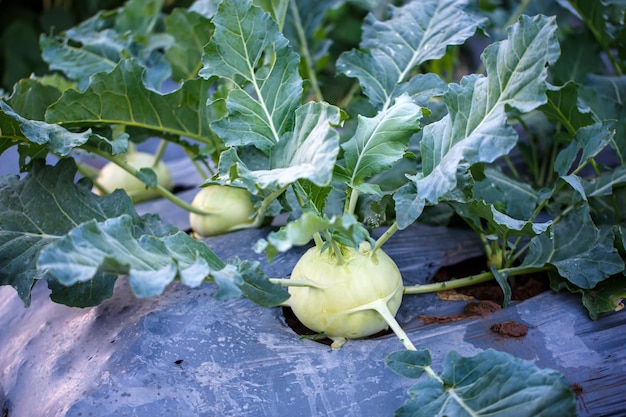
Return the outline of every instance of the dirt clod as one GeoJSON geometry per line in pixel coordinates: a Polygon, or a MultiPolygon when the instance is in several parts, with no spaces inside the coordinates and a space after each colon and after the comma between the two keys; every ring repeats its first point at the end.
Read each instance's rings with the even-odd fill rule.
{"type": "Polygon", "coordinates": [[[513,321],[504,322],[495,324],[490,327],[491,331],[499,334],[504,337],[522,337],[526,335],[528,331],[528,327],[524,324],[513,321]]]}

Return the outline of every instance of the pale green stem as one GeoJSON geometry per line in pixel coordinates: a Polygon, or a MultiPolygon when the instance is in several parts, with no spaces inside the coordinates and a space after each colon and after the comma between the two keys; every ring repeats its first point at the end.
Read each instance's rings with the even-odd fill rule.
{"type": "MultiPolygon", "coordinates": [[[[464,287],[489,281],[494,279],[492,272],[484,272],[482,273],[458,279],[453,279],[449,281],[439,283],[408,286],[404,287],[404,294],[421,294],[435,292],[464,287]]],[[[512,276],[545,271],[553,269],[553,266],[545,266],[541,267],[521,268],[505,268],[498,270],[501,273],[508,276],[512,276]]]]}
{"type": "Polygon", "coordinates": [[[346,213],[353,214],[355,213],[358,200],[360,194],[358,190],[353,188],[352,187],[350,195],[348,199],[348,203],[346,209],[346,213]]]}
{"type": "Polygon", "coordinates": [[[313,234],[313,239],[318,250],[322,250],[324,243],[322,238],[319,232],[317,232],[313,234]]]}
{"type": "Polygon", "coordinates": [[[276,278],[270,278],[269,281],[273,284],[284,286],[301,287],[309,287],[321,289],[325,288],[314,282],[309,280],[303,279],[276,278]]]}
{"type": "Polygon", "coordinates": [[[397,222],[395,222],[376,240],[375,245],[371,252],[370,256],[373,256],[376,251],[399,230],[398,227],[397,222]]]}
{"type": "Polygon", "coordinates": [[[162,138],[155,154],[155,158],[153,163],[153,167],[156,167],[161,160],[169,143],[167,140],[163,139],[162,138]]]}
{"type": "Polygon", "coordinates": [[[334,240],[331,235],[329,231],[324,231],[326,239],[330,244],[333,251],[336,257],[336,263],[337,265],[341,265],[345,264],[345,260],[339,246],[334,240]]]}
{"type": "Polygon", "coordinates": [[[257,227],[261,226],[265,218],[265,215],[271,203],[283,193],[288,187],[284,187],[276,190],[262,201],[261,205],[258,210],[254,221],[250,227],[257,227]]]}

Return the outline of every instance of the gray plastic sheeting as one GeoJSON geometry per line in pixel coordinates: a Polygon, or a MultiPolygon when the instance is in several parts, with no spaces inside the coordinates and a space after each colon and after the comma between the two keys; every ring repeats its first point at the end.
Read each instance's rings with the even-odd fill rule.
{"type": "MultiPolygon", "coordinates": [[[[406,390],[415,382],[396,375],[384,366],[384,357],[404,348],[393,335],[368,340],[350,341],[341,349],[333,352],[328,346],[298,337],[283,321],[281,308],[264,309],[243,298],[222,302],[213,299],[214,286],[207,284],[195,289],[172,284],[161,297],[139,301],[132,296],[124,279],[120,279],[113,297],[99,306],[80,310],[51,303],[44,284],[34,289],[32,307],[25,309],[11,287],[0,288],[0,312],[3,324],[0,348],[0,402],[7,417],[88,416],[251,416],[390,416],[406,399],[406,390]]],[[[407,296],[398,315],[416,346],[430,349],[436,371],[450,348],[469,356],[489,347],[505,351],[544,367],[561,370],[571,382],[584,387],[579,402],[580,416],[624,415],[626,353],[623,349],[626,332],[625,315],[609,314],[594,322],[588,318],[577,296],[546,293],[483,318],[438,325],[422,325],[417,315],[452,314],[462,311],[463,303],[438,300],[436,295],[407,296]],[[522,339],[504,339],[489,330],[491,324],[514,319],[529,326],[529,334],[522,339]]],[[[418,226],[398,233],[384,248],[397,262],[408,283],[426,282],[439,267],[479,254],[480,246],[469,231],[418,226]]],[[[206,241],[223,258],[265,259],[248,248],[269,230],[246,230],[206,241]]],[[[303,249],[296,249],[264,267],[271,276],[287,276],[303,249]]]]}

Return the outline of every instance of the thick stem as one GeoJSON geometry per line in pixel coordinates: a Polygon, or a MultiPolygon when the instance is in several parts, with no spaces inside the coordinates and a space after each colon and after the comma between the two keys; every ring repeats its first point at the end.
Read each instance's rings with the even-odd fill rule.
{"type": "Polygon", "coordinates": [[[358,200],[360,192],[352,187],[351,191],[347,204],[345,212],[350,214],[354,214],[356,210],[356,207],[358,200]]]}
{"type": "MultiPolygon", "coordinates": [[[[404,294],[421,294],[435,292],[464,287],[492,280],[494,278],[492,272],[486,272],[458,279],[453,279],[449,281],[433,284],[428,284],[409,286],[404,287],[404,294]]],[[[541,267],[521,268],[504,268],[498,271],[509,276],[512,276],[545,271],[553,269],[553,266],[545,266],[541,267]]]]}
{"type": "Polygon", "coordinates": [[[392,236],[399,230],[396,222],[395,222],[376,240],[375,245],[371,252],[370,256],[373,256],[376,251],[392,236]]]}
{"type": "Polygon", "coordinates": [[[304,279],[277,278],[270,278],[269,280],[271,283],[283,286],[304,287],[309,287],[321,289],[326,288],[318,284],[312,281],[304,279]]]}

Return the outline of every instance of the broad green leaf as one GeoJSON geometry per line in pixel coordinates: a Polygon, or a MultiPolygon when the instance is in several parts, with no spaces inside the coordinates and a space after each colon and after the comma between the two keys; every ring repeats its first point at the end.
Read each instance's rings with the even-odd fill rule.
{"type": "Polygon", "coordinates": [[[79,224],[93,219],[100,221],[126,213],[134,212],[130,199],[123,192],[116,192],[106,197],[98,197],[91,193],[89,189],[75,185],[76,166],[71,159],[61,159],[56,166],[46,166],[42,160],[35,161],[32,170],[24,179],[20,180],[16,177],[5,182],[0,189],[0,257],[0,284],[13,286],[27,306],[30,302],[30,290],[35,280],[45,277],[45,272],[37,269],[36,264],[40,251],[51,243],[56,241],[79,224]]]}
{"type": "Polygon", "coordinates": [[[167,32],[173,36],[176,41],[172,46],[165,51],[165,56],[172,67],[172,76],[175,81],[184,81],[190,79],[195,78],[201,67],[201,58],[204,47],[209,41],[213,33],[213,27],[208,18],[200,14],[183,9],[173,9],[173,12],[166,17],[165,22],[167,32]]]}
{"type": "Polygon", "coordinates": [[[159,15],[163,6],[164,0],[127,0],[115,21],[115,29],[118,33],[123,34],[130,32],[135,36],[147,36],[152,32],[159,19],[159,15]]]}
{"type": "Polygon", "coordinates": [[[134,219],[129,215],[123,215],[98,222],[93,220],[85,222],[72,229],[69,233],[44,248],[39,256],[37,264],[38,270],[52,275],[60,283],[67,286],[93,279],[98,272],[128,276],[131,288],[137,297],[151,297],[161,294],[165,287],[178,276],[184,285],[197,286],[215,269],[220,270],[224,265],[208,248],[205,244],[180,231],[171,231],[166,235],[154,235],[150,223],[146,229],[143,222],[158,221],[154,218],[134,219]]]}
{"type": "Polygon", "coordinates": [[[293,134],[288,134],[277,144],[271,149],[270,160],[270,169],[261,169],[255,170],[249,169],[233,150],[229,150],[221,155],[220,164],[223,174],[227,170],[231,181],[240,178],[251,192],[256,193],[256,189],[267,190],[276,190],[281,189],[301,179],[306,179],[319,186],[329,186],[339,149],[339,135],[332,125],[337,125],[341,122],[339,109],[324,103],[309,102],[296,110],[295,126],[293,134]]]}
{"type": "Polygon", "coordinates": [[[607,7],[603,1],[569,0],[567,0],[572,7],[573,7],[595,38],[605,51],[609,51],[613,38],[608,21],[605,17],[607,13],[607,7]]]}
{"type": "Polygon", "coordinates": [[[475,200],[470,203],[465,205],[454,205],[456,211],[467,221],[474,223],[475,227],[480,229],[486,224],[485,230],[486,234],[495,234],[499,237],[503,237],[522,236],[533,237],[546,231],[551,224],[551,221],[540,223],[535,223],[529,220],[518,219],[498,210],[493,204],[489,204],[481,200],[475,200]]]}
{"type": "Polygon", "coordinates": [[[14,90],[11,96],[6,103],[18,114],[27,119],[43,121],[47,107],[59,99],[62,92],[55,87],[43,84],[39,78],[30,78],[21,80],[14,86],[14,90]]]}
{"type": "Polygon", "coordinates": [[[620,166],[609,172],[601,175],[601,176],[587,180],[584,184],[585,193],[590,198],[612,195],[615,187],[622,187],[626,186],[626,166],[620,166]]]}
{"type": "Polygon", "coordinates": [[[244,296],[260,305],[267,307],[273,307],[278,306],[289,298],[289,294],[286,288],[279,285],[270,283],[267,276],[261,268],[260,263],[255,261],[239,260],[235,259],[230,262],[236,266],[241,275],[242,279],[240,286],[241,291],[244,296]]]}
{"type": "Polygon", "coordinates": [[[439,376],[440,381],[431,378],[422,380],[409,389],[410,399],[394,413],[396,417],[440,416],[471,417],[485,416],[494,417],[507,417],[512,416],[529,417],[576,416],[576,400],[570,384],[561,373],[553,370],[539,368],[529,362],[516,358],[509,354],[489,349],[471,357],[463,357],[453,350],[448,353],[444,361],[444,368],[439,376]]]}
{"type": "Polygon", "coordinates": [[[547,98],[547,103],[539,107],[548,117],[565,126],[572,135],[582,127],[590,125],[594,123],[593,115],[588,108],[582,109],[582,105],[578,97],[578,85],[569,81],[568,83],[560,87],[550,86],[546,92],[547,98]]]}
{"type": "Polygon", "coordinates": [[[587,78],[587,83],[581,88],[580,95],[584,100],[585,104],[589,106],[595,115],[597,120],[616,120],[615,125],[616,133],[611,145],[616,152],[622,164],[626,163],[626,120],[623,116],[626,111],[626,105],[623,98],[626,97],[626,76],[617,77],[615,76],[605,76],[589,75],[587,78]]]}
{"type": "Polygon", "coordinates": [[[222,138],[227,145],[236,146],[251,144],[267,153],[271,147],[279,141],[284,134],[292,129],[295,112],[301,101],[302,81],[298,72],[299,57],[289,45],[287,40],[279,31],[276,23],[271,16],[252,4],[249,0],[235,0],[222,3],[213,20],[215,27],[214,35],[204,51],[203,61],[204,65],[199,75],[206,78],[217,76],[233,81],[233,85],[226,101],[229,115],[222,119],[212,123],[212,127],[222,138]]]}
{"type": "Polygon", "coordinates": [[[586,31],[578,33],[572,33],[560,42],[562,53],[559,59],[550,70],[554,84],[567,86],[570,82],[583,83],[588,74],[598,73],[603,65],[603,60],[598,59],[601,49],[590,33],[586,31]]]}
{"type": "Polygon", "coordinates": [[[69,78],[78,82],[78,86],[82,90],[88,86],[90,77],[98,72],[110,72],[122,58],[134,57],[147,69],[143,80],[149,88],[159,91],[162,82],[171,76],[171,68],[161,52],[173,45],[174,40],[171,36],[161,33],[155,33],[160,15],[160,4],[163,0],[151,0],[147,2],[134,0],[127,3],[125,7],[114,11],[102,12],[57,36],[40,36],[40,44],[43,59],[47,62],[52,70],[59,70],[69,78]]]}
{"type": "Polygon", "coordinates": [[[533,238],[530,242],[529,250],[523,262],[521,267],[542,267],[546,265],[553,265],[562,277],[581,288],[588,289],[593,288],[600,282],[615,274],[620,273],[624,270],[624,262],[614,247],[614,237],[612,232],[608,231],[602,232],[593,224],[587,205],[582,205],[569,213],[559,222],[544,233],[533,238]]]}
{"type": "Polygon", "coordinates": [[[555,170],[560,176],[565,176],[573,170],[576,171],[580,169],[601,152],[613,139],[615,132],[612,121],[608,122],[603,122],[581,127],[576,133],[571,143],[565,148],[558,153],[554,164],[555,170]]]}
{"type": "Polygon", "coordinates": [[[529,219],[534,213],[540,200],[539,193],[535,190],[527,183],[511,178],[495,167],[486,167],[483,172],[484,178],[475,181],[473,188],[474,200],[482,200],[489,204],[493,204],[499,211],[517,219],[529,219]]]}
{"type": "Polygon", "coordinates": [[[481,19],[465,12],[466,1],[448,0],[429,0],[411,2],[401,7],[390,6],[390,19],[385,21],[378,21],[372,13],[366,17],[363,28],[363,36],[360,46],[361,50],[345,52],[337,62],[338,71],[349,77],[357,77],[365,93],[377,109],[384,109],[392,105],[394,99],[405,92],[412,96],[419,85],[407,83],[414,69],[426,61],[441,58],[445,53],[448,45],[460,45],[475,33],[476,29],[484,23],[481,19]]]}
{"type": "Polygon", "coordinates": [[[47,110],[46,119],[49,123],[58,123],[65,126],[76,127],[106,124],[118,124],[145,129],[155,132],[188,137],[204,142],[209,142],[212,135],[209,123],[223,115],[224,108],[206,106],[212,82],[202,79],[189,80],[179,89],[171,93],[163,95],[146,88],[141,80],[144,70],[135,59],[122,60],[111,72],[94,75],[88,88],[83,93],[73,90],[66,91],[60,99],[47,110]]]}
{"type": "Polygon", "coordinates": [[[626,299],[626,278],[622,275],[617,275],[609,278],[599,283],[592,289],[583,289],[576,286],[556,274],[550,274],[550,287],[555,291],[566,289],[571,292],[581,294],[583,304],[587,310],[590,318],[593,320],[597,320],[600,314],[621,311],[624,307],[624,299],[626,299]]]}
{"type": "Polygon", "coordinates": [[[51,124],[36,120],[30,120],[23,117],[18,114],[8,105],[4,101],[0,100],[0,138],[4,141],[29,141],[35,144],[47,147],[49,151],[61,156],[67,156],[74,148],[82,146],[90,140],[110,142],[107,138],[92,133],[91,129],[78,133],[71,132],[63,127],[55,124],[51,124]]]}
{"type": "Polygon", "coordinates": [[[386,365],[393,371],[398,374],[410,378],[418,378],[422,376],[426,367],[431,365],[432,361],[430,353],[427,349],[416,350],[418,351],[408,350],[395,352],[387,356],[385,360],[386,365]]]}
{"type": "Polygon", "coordinates": [[[407,150],[410,137],[419,130],[420,126],[419,122],[422,116],[422,109],[411,101],[408,96],[402,96],[397,99],[395,104],[372,118],[368,118],[360,116],[355,134],[351,139],[342,144],[345,160],[345,174],[349,179],[348,186],[353,187],[360,185],[364,180],[389,168],[403,156],[407,150]]]}
{"type": "Polygon", "coordinates": [[[48,287],[51,291],[50,297],[52,301],[69,306],[82,308],[87,307],[96,306],[112,296],[117,275],[99,273],[92,279],[85,282],[79,282],[70,286],[66,286],[60,283],[51,277],[47,280],[48,287]]]}
{"type": "MultiPolygon", "coordinates": [[[[523,113],[531,111],[546,102],[546,65],[554,62],[559,55],[555,19],[541,16],[532,17],[522,16],[518,23],[509,28],[507,39],[488,46],[482,56],[488,76],[469,75],[463,78],[460,84],[451,84],[444,98],[449,113],[440,120],[425,127],[421,144],[422,172],[410,178],[413,183],[400,195],[396,195],[396,202],[402,207],[413,206],[418,209],[423,208],[426,203],[435,204],[457,186],[458,169],[464,163],[492,162],[499,157],[508,153],[516,144],[518,137],[512,127],[507,124],[507,108],[512,107],[523,113]],[[413,197],[420,201],[408,202],[401,200],[407,197],[413,197]]],[[[402,229],[407,226],[421,215],[421,211],[401,214],[398,223],[402,229]]]]}

